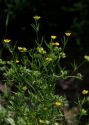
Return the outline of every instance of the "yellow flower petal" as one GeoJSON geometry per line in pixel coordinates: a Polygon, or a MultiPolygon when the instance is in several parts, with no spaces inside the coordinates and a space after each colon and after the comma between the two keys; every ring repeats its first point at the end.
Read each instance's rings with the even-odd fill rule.
{"type": "Polygon", "coordinates": [[[58,46],[61,45],[57,42],[55,42],[55,46],[58,46]]]}
{"type": "Polygon", "coordinates": [[[39,119],[40,124],[41,123],[45,123],[45,121],[41,119],[39,119]]]}
{"type": "Polygon", "coordinates": [[[54,106],[58,106],[57,107],[62,105],[62,103],[58,101],[54,103],[56,105],[54,106]]]}
{"type": "Polygon", "coordinates": [[[22,47],[18,47],[18,50],[22,50],[22,47]]]}
{"type": "Polygon", "coordinates": [[[55,45],[55,43],[54,42],[50,42],[50,45],[55,45]]]}
{"type": "Polygon", "coordinates": [[[27,51],[27,48],[23,47],[22,51],[25,52],[27,51]]]}
{"type": "Polygon", "coordinates": [[[51,43],[49,44],[55,46],[53,45],[58,46],[61,45],[57,42],[49,42],[51,43]]]}
{"type": "Polygon", "coordinates": [[[22,52],[26,52],[27,50],[27,48],[23,47],[18,47],[18,50],[22,52]]]}
{"type": "Polygon", "coordinates": [[[27,86],[25,86],[22,88],[25,92],[27,90],[27,86]]]}
{"type": "Polygon", "coordinates": [[[72,34],[70,32],[66,32],[65,34],[66,36],[70,36],[72,34]]]}
{"type": "Polygon", "coordinates": [[[87,55],[85,55],[84,58],[85,60],[89,61],[89,56],[87,55]]]}
{"type": "Polygon", "coordinates": [[[48,57],[47,56],[46,61],[50,62],[51,60],[52,62],[52,58],[48,57]]]}
{"type": "Polygon", "coordinates": [[[56,122],[55,124],[54,122],[54,125],[58,125],[60,124],[56,122]]]}
{"type": "Polygon", "coordinates": [[[51,34],[51,39],[56,39],[57,37],[58,36],[52,35],[51,34]]]}
{"type": "Polygon", "coordinates": [[[84,90],[83,89],[82,94],[86,95],[84,94],[88,94],[88,90],[84,90]]]}
{"type": "Polygon", "coordinates": [[[37,16],[33,16],[33,18],[36,20],[38,20],[42,17],[35,15],[37,16]]]}
{"type": "Polygon", "coordinates": [[[8,39],[5,39],[3,41],[6,43],[8,43],[12,40],[8,39]]]}
{"type": "Polygon", "coordinates": [[[37,51],[41,54],[46,54],[46,50],[45,52],[44,48],[40,47],[37,47],[37,51]]]}
{"type": "Polygon", "coordinates": [[[16,63],[19,63],[19,61],[20,60],[16,59],[16,63]]]}

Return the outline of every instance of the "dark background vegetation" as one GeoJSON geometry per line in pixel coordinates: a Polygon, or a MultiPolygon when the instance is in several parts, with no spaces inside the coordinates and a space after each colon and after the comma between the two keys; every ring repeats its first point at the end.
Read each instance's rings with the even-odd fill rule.
{"type": "MultiPolygon", "coordinates": [[[[69,63],[73,60],[75,59],[79,64],[83,60],[83,56],[86,54],[89,54],[89,10],[88,12],[89,4],[89,0],[0,0],[0,43],[4,37],[5,38],[9,38],[13,40],[13,42],[18,41],[18,44],[21,46],[25,45],[25,46],[29,47],[33,47],[34,45],[34,35],[35,35],[31,26],[31,25],[34,21],[32,17],[35,15],[39,15],[42,17],[41,20],[41,30],[40,34],[44,36],[47,42],[49,42],[50,36],[51,35],[57,35],[58,37],[59,42],[60,40],[60,39],[64,34],[67,31],[71,32],[72,34],[69,41],[66,51],[66,52],[68,56],[67,60],[69,63]]],[[[85,76],[86,76],[84,80],[88,82],[86,83],[89,84],[88,81],[89,81],[88,78],[89,71],[88,73],[89,64],[87,64],[82,67],[82,70],[85,76]]],[[[1,49],[2,47],[3,46],[0,46],[1,49]]]]}

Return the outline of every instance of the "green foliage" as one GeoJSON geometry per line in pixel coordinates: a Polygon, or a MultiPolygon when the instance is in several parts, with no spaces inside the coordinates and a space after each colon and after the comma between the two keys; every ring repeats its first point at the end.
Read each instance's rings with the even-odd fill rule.
{"type": "MultiPolygon", "coordinates": [[[[66,34],[63,38],[63,47],[61,47],[59,42],[56,42],[56,36],[51,36],[50,41],[49,43],[45,43],[47,42],[42,38],[40,38],[38,33],[39,31],[39,27],[38,29],[39,23],[39,16],[34,16],[36,17],[32,17],[35,19],[35,23],[31,25],[34,29],[36,33],[36,39],[35,39],[37,46],[32,49],[28,49],[24,47],[18,47],[17,48],[16,43],[14,47],[10,45],[11,40],[5,39],[3,41],[4,44],[9,50],[12,55],[12,59],[9,61],[4,61],[0,58],[0,71],[1,71],[3,75],[3,79],[1,80],[5,83],[4,88],[4,90],[2,90],[1,101],[3,98],[4,102],[4,103],[0,104],[0,124],[5,125],[39,125],[44,124],[53,125],[66,124],[66,122],[64,114],[64,107],[67,102],[65,97],[55,95],[55,86],[56,80],[61,79],[67,80],[70,77],[80,78],[81,80],[81,75],[77,74],[75,76],[71,76],[69,71],[65,68],[67,67],[62,67],[60,62],[64,60],[66,57],[66,55],[64,51],[70,35],[70,33],[64,33],[66,34]],[[17,53],[15,52],[15,48],[19,49],[18,50],[17,53]],[[44,48],[43,44],[44,42],[45,46],[44,48]]],[[[76,63],[75,65],[74,63],[74,67],[72,70],[76,71],[77,69],[76,63]]]]}

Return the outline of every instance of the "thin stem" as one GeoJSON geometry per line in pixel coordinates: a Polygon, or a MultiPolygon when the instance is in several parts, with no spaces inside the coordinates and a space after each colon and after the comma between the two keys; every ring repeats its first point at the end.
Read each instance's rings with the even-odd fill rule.
{"type": "Polygon", "coordinates": [[[7,32],[8,26],[10,14],[8,12],[7,14],[5,24],[5,38],[7,34],[7,32]]]}

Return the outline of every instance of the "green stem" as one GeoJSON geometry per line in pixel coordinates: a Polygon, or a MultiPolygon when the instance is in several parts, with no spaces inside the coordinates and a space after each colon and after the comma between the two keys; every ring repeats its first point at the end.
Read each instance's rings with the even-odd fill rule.
{"type": "Polygon", "coordinates": [[[5,24],[5,28],[6,26],[5,31],[5,36],[6,38],[8,26],[10,14],[8,12],[7,14],[5,24]]]}
{"type": "Polygon", "coordinates": [[[64,35],[63,40],[63,45],[64,43],[63,47],[62,52],[64,52],[64,50],[68,42],[68,36],[66,40],[66,38],[64,35]]]}

